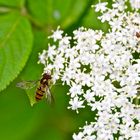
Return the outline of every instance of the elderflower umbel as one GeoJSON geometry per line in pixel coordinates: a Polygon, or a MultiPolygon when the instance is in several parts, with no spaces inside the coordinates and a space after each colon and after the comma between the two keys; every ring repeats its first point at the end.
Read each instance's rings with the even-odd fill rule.
{"type": "Polygon", "coordinates": [[[140,9],[140,0],[130,0],[130,1],[132,8],[139,9],[140,9]]]}
{"type": "Polygon", "coordinates": [[[140,109],[133,101],[134,97],[137,97],[139,93],[140,84],[140,39],[137,34],[140,33],[140,15],[138,12],[139,4],[140,0],[130,0],[130,3],[133,9],[133,12],[125,12],[128,10],[126,4],[127,0],[114,0],[111,8],[107,7],[108,2],[100,3],[94,6],[96,12],[101,12],[102,15],[98,18],[103,22],[107,21],[110,27],[107,33],[105,33],[101,30],[87,29],[83,27],[73,31],[73,37],[63,35],[63,31],[58,28],[50,38],[54,39],[55,45],[49,45],[48,51],[44,50],[42,54],[39,55],[39,62],[45,65],[44,71],[51,71],[54,83],[59,79],[70,87],[67,94],[70,96],[69,107],[67,108],[74,110],[78,113],[80,108],[85,108],[85,104],[91,107],[91,111],[96,112],[96,118],[92,117],[94,121],[84,126],[78,134],[74,133],[73,138],[75,140],[112,140],[117,138],[121,140],[129,139],[134,140],[140,140],[140,109]],[[134,54],[138,55],[136,58],[134,54]]]}

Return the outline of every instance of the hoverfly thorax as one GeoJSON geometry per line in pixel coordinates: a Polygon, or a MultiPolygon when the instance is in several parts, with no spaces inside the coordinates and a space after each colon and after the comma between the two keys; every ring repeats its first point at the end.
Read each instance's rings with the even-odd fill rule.
{"type": "Polygon", "coordinates": [[[49,80],[53,79],[52,78],[50,74],[48,73],[44,73],[40,81],[40,83],[45,85],[49,85],[49,80]]]}

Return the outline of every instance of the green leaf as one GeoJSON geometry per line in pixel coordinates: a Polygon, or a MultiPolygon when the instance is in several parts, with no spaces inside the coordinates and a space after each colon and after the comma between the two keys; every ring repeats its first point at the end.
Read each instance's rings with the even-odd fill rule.
{"type": "Polygon", "coordinates": [[[23,68],[28,58],[32,48],[32,43],[33,37],[30,24],[29,24],[28,20],[21,16],[16,13],[10,13],[12,14],[1,15],[0,18],[0,91],[6,88],[7,84],[8,86],[10,82],[14,80],[23,68]]]}
{"type": "Polygon", "coordinates": [[[24,4],[25,0],[0,0],[0,6],[7,6],[10,7],[8,6],[13,7],[22,7],[24,4]]]}
{"type": "MultiPolygon", "coordinates": [[[[66,0],[68,1],[62,0],[54,0],[56,1],[50,0],[39,0],[35,2],[33,1],[35,0],[27,0],[27,8],[30,15],[35,19],[42,25],[46,27],[46,25],[48,25],[47,28],[49,30],[59,25],[65,28],[74,23],[78,18],[84,10],[85,8],[88,4],[87,0],[82,0],[84,1],[78,0],[66,0]]],[[[90,1],[92,0],[88,0],[90,1]]]]}
{"type": "Polygon", "coordinates": [[[39,0],[35,2],[34,0],[27,0],[27,6],[28,10],[33,17],[42,24],[46,24],[48,21],[48,23],[51,22],[52,12],[52,0],[39,0]]]}

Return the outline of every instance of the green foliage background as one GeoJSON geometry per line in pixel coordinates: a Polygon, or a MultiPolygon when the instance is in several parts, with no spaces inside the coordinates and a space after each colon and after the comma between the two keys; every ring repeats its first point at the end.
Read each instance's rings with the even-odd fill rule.
{"type": "Polygon", "coordinates": [[[0,118],[0,138],[3,140],[71,140],[73,132],[77,132],[79,127],[84,125],[86,120],[93,120],[93,115],[90,111],[90,109],[85,110],[83,109],[78,115],[74,112],[67,109],[69,98],[66,94],[68,90],[68,87],[62,86],[56,86],[52,89],[55,99],[55,105],[52,109],[45,101],[42,101],[32,107],[30,106],[30,102],[26,93],[26,91],[16,88],[16,83],[22,80],[34,80],[39,79],[43,70],[43,66],[38,64],[37,65],[38,57],[38,53],[47,48],[48,41],[47,36],[51,34],[51,30],[55,30],[58,25],[66,32],[71,35],[73,30],[81,26],[90,27],[90,28],[106,30],[107,28],[107,24],[101,24],[97,19],[97,15],[91,7],[91,4],[94,4],[98,1],[92,0],[0,0],[0,92],[0,111],[1,109],[0,118]]]}

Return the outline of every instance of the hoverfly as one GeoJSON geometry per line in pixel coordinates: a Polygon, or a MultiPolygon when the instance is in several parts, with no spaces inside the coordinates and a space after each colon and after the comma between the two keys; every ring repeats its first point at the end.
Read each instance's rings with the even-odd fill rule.
{"type": "Polygon", "coordinates": [[[17,84],[16,86],[23,89],[30,89],[36,86],[38,82],[39,84],[36,90],[35,94],[35,98],[36,102],[37,102],[43,99],[45,95],[47,100],[49,103],[53,103],[51,102],[55,100],[54,99],[50,91],[50,87],[52,80],[51,74],[49,73],[44,73],[41,79],[36,81],[24,81],[17,83],[17,84]]]}

